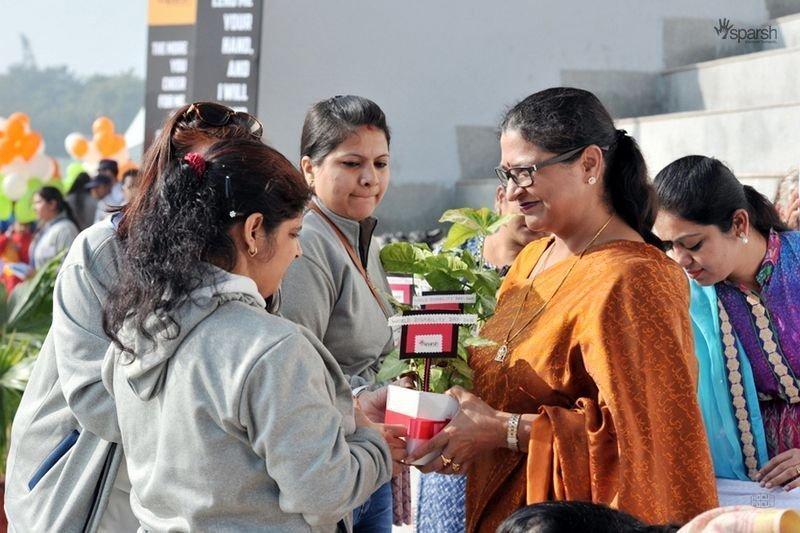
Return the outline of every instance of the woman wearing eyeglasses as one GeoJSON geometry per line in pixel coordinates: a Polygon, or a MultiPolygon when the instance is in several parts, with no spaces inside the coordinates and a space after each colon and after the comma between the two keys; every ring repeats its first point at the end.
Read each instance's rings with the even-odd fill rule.
{"type": "Polygon", "coordinates": [[[5,507],[11,531],[136,531],[139,525],[130,508],[130,486],[124,464],[114,403],[101,381],[101,363],[111,341],[102,330],[102,308],[109,290],[118,282],[122,243],[127,239],[129,215],[147,207],[153,201],[155,180],[171,162],[190,151],[203,152],[219,139],[261,137],[261,126],[257,119],[245,113],[236,113],[221,104],[206,102],[183,106],[168,119],[144,158],[141,185],[136,196],[115,218],[100,222],[83,231],[75,240],[61,267],[53,296],[53,321],[14,419],[7,465],[5,507]]]}
{"type": "Polygon", "coordinates": [[[518,201],[529,227],[554,235],[528,245],[514,262],[500,290],[496,312],[480,333],[495,345],[473,349],[469,359],[475,375],[472,394],[456,387],[448,392],[459,401],[460,411],[446,428],[414,456],[437,450],[442,454],[423,471],[467,471],[467,530],[493,532],[507,515],[526,504],[552,500],[579,500],[607,504],[652,523],[683,522],[717,504],[714,477],[695,392],[696,374],[688,309],[689,294],[686,277],[664,254],[651,230],[656,214],[655,194],[648,182],[644,160],[633,138],[615,129],[611,117],[594,95],[581,89],[552,88],[531,95],[512,108],[501,123],[501,182],[510,181],[509,198],[518,201]]]}

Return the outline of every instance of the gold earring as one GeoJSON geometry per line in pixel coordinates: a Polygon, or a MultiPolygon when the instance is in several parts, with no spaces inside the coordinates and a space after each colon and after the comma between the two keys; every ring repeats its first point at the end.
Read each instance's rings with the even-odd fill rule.
{"type": "Polygon", "coordinates": [[[257,248],[250,248],[248,251],[248,255],[249,253],[250,257],[254,257],[256,256],[258,252],[257,248]]]}

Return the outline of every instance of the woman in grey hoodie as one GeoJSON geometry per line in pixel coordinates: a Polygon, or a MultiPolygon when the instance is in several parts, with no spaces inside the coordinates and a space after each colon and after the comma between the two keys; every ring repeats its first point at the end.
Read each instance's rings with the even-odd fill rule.
{"type": "MultiPolygon", "coordinates": [[[[114,341],[103,364],[103,381],[114,399],[131,483],[131,506],[145,531],[333,531],[345,525],[351,511],[391,477],[392,456],[379,428],[353,408],[349,385],[333,357],[308,330],[265,311],[265,298],[275,293],[289,264],[300,255],[299,234],[309,191],[301,175],[281,154],[257,141],[231,140],[215,144],[204,157],[192,152],[157,178],[151,205],[131,219],[118,281],[105,306],[105,331],[114,341]]],[[[391,443],[400,451],[405,445],[396,437],[391,443]]]]}
{"type": "MultiPolygon", "coordinates": [[[[25,532],[56,531],[67,533],[121,532],[135,530],[138,523],[131,511],[129,500],[130,486],[124,465],[114,402],[101,382],[101,364],[110,343],[102,328],[102,308],[109,290],[117,283],[121,246],[128,234],[127,220],[121,213],[113,219],[96,224],[80,234],[71,247],[59,272],[53,296],[53,321],[16,414],[11,433],[11,446],[7,464],[5,508],[11,531],[25,532]]],[[[262,129],[256,118],[244,113],[236,113],[220,104],[203,103],[182,106],[167,120],[145,156],[139,193],[122,213],[132,213],[147,207],[153,192],[152,183],[173,159],[193,150],[202,152],[217,140],[231,138],[260,138],[262,129]]]]}

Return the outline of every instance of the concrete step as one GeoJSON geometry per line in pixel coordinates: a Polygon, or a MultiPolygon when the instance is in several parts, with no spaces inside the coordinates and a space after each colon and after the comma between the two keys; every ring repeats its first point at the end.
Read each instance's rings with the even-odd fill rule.
{"type": "Polygon", "coordinates": [[[618,127],[626,129],[640,144],[652,176],[673,160],[686,155],[697,154],[713,156],[728,164],[736,175],[753,181],[754,186],[769,197],[774,196],[775,180],[800,161],[800,97],[795,101],[777,105],[751,107],[742,109],[686,112],[616,120],[618,127]]]}
{"type": "MultiPolygon", "coordinates": [[[[777,26],[778,30],[778,45],[786,47],[800,46],[800,13],[794,13],[796,14],[789,15],[775,19],[771,21],[773,25],[777,26]]],[[[798,10],[800,10],[800,3],[798,3],[798,10]]]]}
{"type": "Polygon", "coordinates": [[[669,113],[700,110],[723,110],[782,104],[800,99],[800,46],[753,53],[693,64],[664,71],[658,85],[658,89],[664,110],[669,113]]]}
{"type": "Polygon", "coordinates": [[[796,8],[791,12],[784,10],[773,12],[785,14],[766,21],[727,19],[734,31],[727,34],[723,32],[717,34],[716,29],[720,27],[720,19],[689,17],[666,18],[663,23],[663,47],[664,67],[675,68],[686,65],[728,57],[737,56],[756,52],[800,45],[800,3],[795,0],[786,0],[796,3],[796,8]],[[752,29],[764,29],[766,38],[748,40],[746,33],[739,32],[752,29]]]}

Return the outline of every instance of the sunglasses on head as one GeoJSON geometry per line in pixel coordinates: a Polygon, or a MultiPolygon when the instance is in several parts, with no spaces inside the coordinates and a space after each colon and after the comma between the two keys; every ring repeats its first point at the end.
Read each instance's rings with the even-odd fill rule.
{"type": "Polygon", "coordinates": [[[263,131],[263,126],[259,120],[254,116],[244,112],[234,110],[224,105],[213,102],[195,102],[188,108],[184,114],[184,118],[191,118],[196,117],[209,126],[220,127],[233,123],[247,129],[254,137],[261,138],[263,131]]]}

